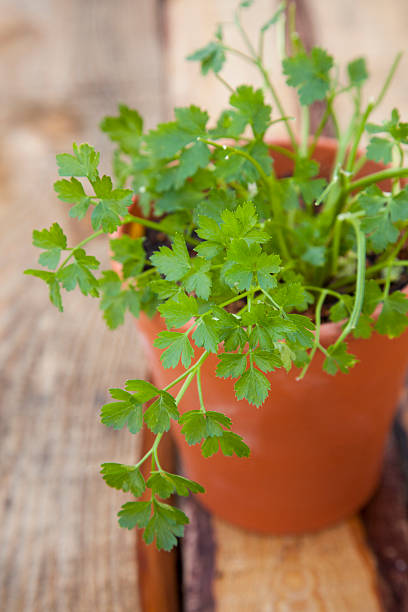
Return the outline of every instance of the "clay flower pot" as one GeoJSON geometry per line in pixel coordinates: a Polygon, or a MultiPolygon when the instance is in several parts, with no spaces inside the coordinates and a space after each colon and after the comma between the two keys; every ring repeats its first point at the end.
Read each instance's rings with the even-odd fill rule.
{"type": "MultiPolygon", "coordinates": [[[[221,453],[207,459],[202,457],[199,446],[188,446],[176,422],[172,430],[186,475],[202,484],[207,491],[199,500],[212,512],[221,518],[245,528],[268,533],[293,533],[315,530],[336,522],[354,513],[370,498],[380,477],[385,442],[396,408],[408,361],[408,332],[392,340],[374,333],[369,340],[348,338],[349,351],[357,356],[359,362],[347,375],[339,373],[333,377],[322,371],[323,355],[317,353],[304,379],[297,382],[298,371],[294,368],[288,374],[283,369],[267,375],[271,383],[270,395],[259,409],[236,399],[231,379],[224,380],[214,376],[218,358],[212,353],[202,366],[202,380],[205,404],[208,409],[221,411],[232,419],[234,431],[242,436],[252,451],[249,458],[224,457],[221,453]]],[[[143,313],[137,322],[149,360],[151,374],[157,386],[164,386],[184,371],[181,366],[166,371],[160,364],[160,350],[153,347],[153,341],[159,331],[165,329],[164,322],[158,314],[151,320],[143,313]]],[[[321,139],[314,156],[321,163],[321,175],[328,174],[334,161],[336,146],[332,141],[321,139]]],[[[326,347],[333,343],[340,332],[340,324],[324,323],[321,328],[321,343],[326,347]]],[[[286,175],[292,172],[292,160],[273,152],[276,175],[286,175]]],[[[180,412],[193,409],[198,401],[194,384],[187,391],[180,404],[180,412]]],[[[380,165],[369,162],[359,175],[381,169],[380,165]]],[[[200,356],[201,350],[195,349],[195,359],[200,356]]]]}

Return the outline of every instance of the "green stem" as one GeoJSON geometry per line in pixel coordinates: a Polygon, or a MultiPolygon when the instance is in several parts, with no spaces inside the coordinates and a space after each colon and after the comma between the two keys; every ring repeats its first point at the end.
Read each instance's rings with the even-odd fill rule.
{"type": "Polygon", "coordinates": [[[382,299],[385,300],[388,296],[390,288],[391,282],[391,275],[392,267],[388,267],[387,270],[386,276],[384,289],[383,291],[383,295],[382,299]]]}
{"type": "Polygon", "coordinates": [[[76,250],[77,250],[91,241],[97,237],[105,233],[102,229],[100,229],[89,236],[83,240],[74,247],[71,250],[71,251],[64,261],[61,263],[57,270],[57,272],[63,268],[71,258],[74,254],[76,250]]]}
{"type": "Polygon", "coordinates": [[[219,142],[206,139],[200,137],[199,140],[204,143],[213,147],[227,151],[227,150],[244,158],[252,164],[257,170],[259,174],[267,189],[269,189],[269,179],[259,162],[249,154],[247,152],[230,145],[217,143],[219,142]]]}
{"type": "Polygon", "coordinates": [[[197,371],[196,376],[197,390],[199,398],[201,412],[206,413],[205,405],[204,404],[202,388],[201,381],[201,368],[198,368],[197,371]]]}
{"type": "MultiPolygon", "coordinates": [[[[221,308],[223,308],[237,301],[246,297],[252,293],[252,289],[232,298],[221,303],[217,305],[221,308]]],[[[255,289],[255,291],[257,290],[259,289],[255,289]]]]}
{"type": "Polygon", "coordinates": [[[301,125],[301,136],[300,153],[303,157],[307,157],[308,151],[308,144],[310,125],[310,116],[309,107],[305,106],[302,106],[301,111],[302,118],[301,125]]]}
{"type": "Polygon", "coordinates": [[[176,385],[188,376],[194,371],[201,366],[201,365],[206,359],[207,358],[209,353],[206,350],[197,361],[195,364],[194,364],[189,368],[182,374],[166,386],[165,386],[163,390],[166,391],[170,390],[170,389],[176,385]]]}
{"type": "Polygon", "coordinates": [[[337,275],[339,252],[340,248],[341,230],[341,226],[342,222],[337,217],[334,227],[333,241],[331,259],[331,274],[333,277],[337,275]]]}
{"type": "Polygon", "coordinates": [[[222,84],[232,93],[234,93],[235,90],[234,89],[219,73],[214,73],[218,81],[222,84]]]}
{"type": "Polygon", "coordinates": [[[316,305],[315,316],[315,333],[313,346],[310,352],[309,356],[309,360],[307,364],[303,368],[300,374],[297,378],[297,380],[302,380],[304,377],[307,371],[316,352],[319,345],[320,336],[321,316],[321,312],[323,304],[327,294],[327,290],[322,290],[316,305]]]}
{"type": "Polygon", "coordinates": [[[343,294],[337,292],[329,289],[327,288],[323,288],[315,286],[309,285],[304,286],[305,289],[311,291],[320,292],[320,293],[324,292],[328,295],[330,295],[337,298],[337,299],[341,299],[344,297],[343,294]]]}
{"type": "Polygon", "coordinates": [[[382,101],[390,85],[396,71],[401,60],[403,53],[399,52],[395,58],[393,64],[392,64],[389,72],[385,82],[377,98],[374,103],[374,107],[378,107],[382,101]]]}
{"type": "Polygon", "coordinates": [[[338,347],[339,345],[355,327],[358,321],[360,315],[364,297],[365,274],[366,252],[366,245],[365,236],[361,229],[359,219],[346,213],[344,215],[344,219],[351,223],[356,234],[357,248],[357,274],[355,298],[352,311],[349,320],[334,345],[334,349],[338,347]]]}
{"type": "Polygon", "coordinates": [[[388,179],[408,177],[408,168],[389,168],[384,170],[374,173],[360,179],[354,181],[345,186],[343,190],[346,195],[356,190],[360,190],[371,185],[388,179]]]}
{"type": "Polygon", "coordinates": [[[349,173],[353,169],[357,153],[361,138],[365,129],[368,118],[375,106],[374,102],[368,104],[366,109],[363,115],[355,138],[347,161],[346,169],[349,173]]]}
{"type": "Polygon", "coordinates": [[[327,100],[327,105],[321,120],[318,127],[315,132],[312,143],[309,148],[308,154],[309,158],[311,158],[315,150],[317,143],[330,115],[330,110],[329,103],[327,100]]]}
{"type": "Polygon", "coordinates": [[[286,312],[284,310],[273,298],[267,291],[261,288],[261,292],[268,298],[276,309],[279,310],[284,317],[287,318],[286,312]]]}

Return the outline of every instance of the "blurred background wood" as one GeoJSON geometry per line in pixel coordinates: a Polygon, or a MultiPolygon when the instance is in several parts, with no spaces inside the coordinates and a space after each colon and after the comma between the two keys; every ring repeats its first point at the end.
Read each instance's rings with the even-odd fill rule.
{"type": "MultiPolygon", "coordinates": [[[[103,169],[109,169],[111,147],[97,127],[103,115],[114,112],[118,100],[140,109],[149,127],[170,116],[171,107],[194,102],[210,109],[213,117],[226,102],[229,93],[211,76],[201,78],[197,65],[183,62],[186,55],[209,40],[216,23],[231,18],[236,0],[41,0],[0,0],[0,77],[2,84],[0,106],[0,241],[3,265],[0,295],[0,374],[2,383],[0,425],[0,610],[7,612],[69,611],[133,612],[139,608],[134,533],[118,529],[115,514],[124,499],[105,485],[97,473],[102,460],[131,462],[139,452],[137,438],[99,426],[98,412],[110,386],[120,386],[126,378],[145,374],[147,368],[131,321],[113,334],[106,329],[96,304],[76,294],[66,297],[64,318],[47,302],[46,292],[40,281],[22,277],[22,269],[33,264],[36,255],[31,245],[31,230],[58,220],[67,230],[72,244],[86,234],[88,225],[68,221],[65,205],[57,201],[51,186],[56,177],[55,153],[69,149],[73,140],[92,142],[103,154],[103,169]]],[[[312,559],[326,559],[323,550],[331,550],[341,569],[319,573],[322,592],[345,589],[346,596],[372,602],[364,611],[378,610],[372,571],[373,561],[358,528],[341,525],[337,534],[290,540],[299,557],[284,556],[281,539],[261,539],[215,522],[215,533],[223,537],[218,557],[214,591],[221,611],[250,609],[270,610],[277,588],[271,577],[279,566],[286,592],[286,609],[300,609],[292,595],[300,587],[297,578],[283,576],[286,560],[300,559],[308,569],[312,559]],[[347,569],[351,557],[359,565],[360,589],[356,591],[347,569]],[[240,587],[250,590],[252,600],[238,599],[240,587]],[[254,566],[247,581],[241,579],[248,566],[254,566]],[[271,594],[263,609],[258,602],[271,594]]],[[[395,53],[406,46],[408,6],[404,0],[385,3],[380,0],[335,0],[329,3],[303,0],[302,7],[309,15],[314,41],[329,47],[344,61],[364,52],[374,77],[372,94],[377,92],[395,53]]],[[[379,116],[395,105],[408,112],[408,93],[403,76],[407,57],[379,116]]],[[[277,6],[273,0],[258,0],[247,14],[246,23],[251,36],[277,6]]],[[[252,79],[252,69],[235,58],[227,63],[226,78],[234,85],[252,79]]],[[[279,63],[271,36],[266,45],[268,63],[274,70],[279,63]]],[[[292,96],[278,81],[290,113],[298,112],[292,96]]],[[[92,248],[107,264],[106,243],[101,240],[92,248]]],[[[329,609],[338,612],[352,610],[349,598],[329,609]]],[[[237,40],[228,27],[225,34],[237,40]]],[[[320,599],[313,609],[323,609],[320,599]]]]}

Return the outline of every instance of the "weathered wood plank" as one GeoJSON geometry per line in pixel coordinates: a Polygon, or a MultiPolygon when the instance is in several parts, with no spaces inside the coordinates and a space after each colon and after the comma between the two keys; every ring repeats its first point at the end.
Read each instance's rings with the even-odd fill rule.
{"type": "Polygon", "coordinates": [[[383,609],[380,604],[374,563],[366,545],[362,528],[358,519],[354,519],[318,533],[300,536],[268,537],[243,532],[220,522],[215,521],[215,535],[217,543],[216,577],[214,586],[218,612],[232,610],[258,610],[264,612],[271,610],[285,610],[353,612],[379,612],[383,609]]]}
{"type": "MultiPolygon", "coordinates": [[[[107,487],[98,474],[101,461],[134,462],[138,454],[138,438],[123,432],[115,432],[99,424],[98,411],[108,396],[107,389],[144,374],[146,365],[132,321],[114,333],[107,330],[96,303],[79,295],[67,295],[63,317],[48,302],[46,288],[37,280],[22,276],[22,269],[34,266],[37,255],[31,246],[31,231],[58,221],[68,230],[70,243],[74,245],[87,229],[68,221],[67,207],[56,199],[51,185],[56,178],[55,153],[69,149],[73,141],[90,140],[105,152],[104,166],[108,169],[110,145],[96,126],[103,115],[114,111],[119,100],[141,108],[151,126],[162,116],[160,45],[157,33],[158,4],[149,0],[95,0],[2,1],[0,32],[0,76],[4,84],[0,105],[0,245],[2,260],[2,281],[0,293],[0,377],[1,383],[0,444],[0,609],[9,612],[77,611],[136,612],[139,608],[135,532],[119,529],[115,514],[127,497],[107,487]]],[[[109,266],[105,239],[90,249],[109,266]]]]}

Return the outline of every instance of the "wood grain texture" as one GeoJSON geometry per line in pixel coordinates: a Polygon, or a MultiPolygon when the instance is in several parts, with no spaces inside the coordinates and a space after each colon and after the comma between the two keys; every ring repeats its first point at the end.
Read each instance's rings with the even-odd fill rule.
{"type": "MultiPolygon", "coordinates": [[[[101,461],[134,462],[138,455],[138,438],[126,432],[115,432],[101,425],[98,414],[111,386],[122,386],[125,379],[144,375],[146,365],[132,320],[114,334],[106,328],[96,302],[77,294],[66,297],[64,316],[48,303],[47,290],[37,279],[22,276],[23,268],[34,267],[38,254],[31,245],[32,227],[42,228],[57,220],[68,230],[70,244],[74,244],[88,232],[89,223],[68,222],[67,206],[57,200],[51,186],[56,178],[55,153],[69,150],[73,140],[93,142],[103,153],[105,169],[109,167],[111,145],[98,132],[98,122],[103,115],[114,111],[118,100],[140,108],[151,126],[162,116],[160,50],[156,1],[144,0],[93,1],[67,0],[1,1],[0,42],[0,76],[4,85],[0,103],[0,243],[2,266],[0,297],[0,466],[0,611],[5,612],[90,612],[136,612],[139,608],[135,532],[120,529],[115,514],[128,497],[108,488],[98,474],[101,461]]],[[[90,249],[109,266],[106,240],[101,240],[90,249]]]]}
{"type": "Polygon", "coordinates": [[[214,522],[217,546],[216,575],[214,586],[218,612],[256,610],[260,612],[363,612],[380,612],[382,608],[379,599],[375,566],[366,544],[362,527],[357,518],[321,532],[302,536],[268,537],[244,532],[218,521],[214,522]]]}

